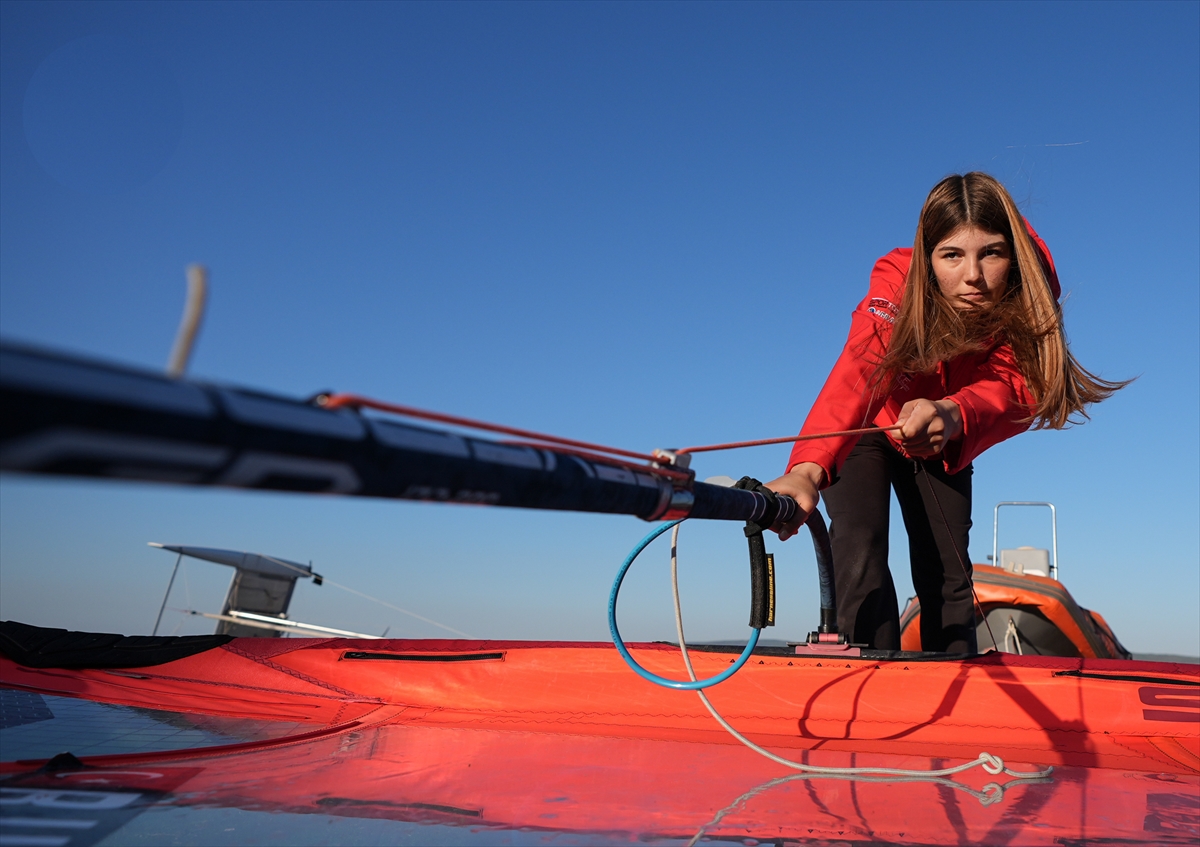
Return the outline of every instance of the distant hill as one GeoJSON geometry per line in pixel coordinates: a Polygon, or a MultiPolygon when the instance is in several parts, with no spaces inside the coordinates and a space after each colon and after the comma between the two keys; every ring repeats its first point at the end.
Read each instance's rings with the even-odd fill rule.
{"type": "Polygon", "coordinates": [[[1134,653],[1133,659],[1141,661],[1170,662],[1179,663],[1200,664],[1200,657],[1189,656],[1170,654],[1146,653],[1134,653]]]}

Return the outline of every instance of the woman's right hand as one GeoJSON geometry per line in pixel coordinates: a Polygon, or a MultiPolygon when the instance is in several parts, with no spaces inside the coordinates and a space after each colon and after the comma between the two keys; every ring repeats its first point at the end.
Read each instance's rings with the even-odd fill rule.
{"type": "Polygon", "coordinates": [[[793,467],[790,472],[773,481],[766,483],[766,487],[778,494],[784,494],[795,500],[797,505],[797,512],[794,518],[779,528],[778,534],[781,541],[785,541],[797,533],[819,502],[819,491],[825,480],[825,473],[822,467],[814,463],[800,463],[793,467]]]}

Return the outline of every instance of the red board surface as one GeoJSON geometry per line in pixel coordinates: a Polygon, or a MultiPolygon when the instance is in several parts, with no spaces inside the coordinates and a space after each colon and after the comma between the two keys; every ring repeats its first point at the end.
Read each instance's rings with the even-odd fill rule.
{"type": "MultiPolygon", "coordinates": [[[[747,750],[716,725],[694,694],[653,687],[628,671],[610,645],[439,641],[245,640],[166,664],[122,671],[36,669],[0,662],[0,686],[191,715],[296,722],[300,727],[288,737],[185,750],[85,758],[82,767],[39,772],[45,761],[4,763],[5,789],[59,786],[144,789],[152,771],[174,774],[170,792],[154,801],[178,809],[224,809],[406,822],[424,827],[578,835],[608,841],[686,843],[695,838],[772,840],[776,843],[1065,844],[1107,839],[1131,843],[1194,843],[1200,832],[1200,679],[1194,666],[1100,660],[1032,658],[993,654],[963,661],[897,661],[756,655],[739,674],[710,692],[715,706],[742,732],[776,752],[815,767],[901,767],[915,772],[908,778],[797,773],[747,750]],[[944,779],[921,774],[976,759],[985,750],[1019,771],[1054,770],[1040,780],[989,774],[977,767],[944,779]]],[[[666,645],[633,645],[641,664],[664,675],[681,676],[678,651],[666,645]]],[[[705,676],[729,664],[729,653],[696,652],[696,672],[705,676]]]]}

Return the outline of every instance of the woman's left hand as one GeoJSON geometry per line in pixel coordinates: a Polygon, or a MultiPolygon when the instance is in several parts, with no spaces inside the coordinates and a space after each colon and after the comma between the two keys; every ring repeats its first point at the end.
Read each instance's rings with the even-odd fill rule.
{"type": "Polygon", "coordinates": [[[946,399],[935,401],[920,399],[904,403],[896,422],[901,428],[898,437],[901,445],[908,455],[918,458],[928,458],[942,452],[948,443],[961,435],[963,428],[961,408],[952,400],[946,399]]]}

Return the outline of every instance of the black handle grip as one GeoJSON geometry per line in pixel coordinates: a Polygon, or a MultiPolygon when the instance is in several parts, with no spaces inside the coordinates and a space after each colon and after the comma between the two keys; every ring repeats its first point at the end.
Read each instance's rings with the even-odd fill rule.
{"type": "Polygon", "coordinates": [[[744,532],[748,540],[751,577],[751,601],[750,626],[758,630],[775,624],[775,578],[773,557],[766,552],[763,532],[794,516],[796,507],[792,499],[777,494],[752,477],[744,476],[736,483],[734,488],[751,492],[755,502],[754,514],[746,521],[744,532]]]}
{"type": "Polygon", "coordinates": [[[775,625],[775,573],[773,556],[766,551],[762,530],[754,523],[748,522],[745,530],[749,548],[751,587],[751,608],[749,625],[756,630],[775,625]]]}

